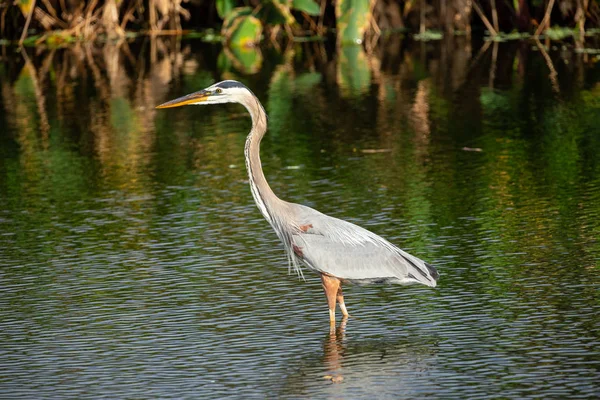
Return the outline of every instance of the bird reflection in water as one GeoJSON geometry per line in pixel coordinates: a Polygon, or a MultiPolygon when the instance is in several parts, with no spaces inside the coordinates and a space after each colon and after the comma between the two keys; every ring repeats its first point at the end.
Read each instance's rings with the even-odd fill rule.
{"type": "Polygon", "coordinates": [[[423,389],[423,383],[431,378],[431,371],[438,369],[438,339],[437,335],[412,328],[404,331],[387,334],[373,329],[370,325],[363,325],[357,318],[353,318],[349,324],[344,318],[338,326],[321,333],[315,342],[306,343],[303,347],[313,347],[315,351],[303,352],[301,357],[295,357],[296,351],[288,355],[280,373],[285,376],[278,391],[274,397],[297,398],[299,393],[308,398],[322,398],[324,391],[329,395],[324,398],[373,398],[373,382],[386,382],[385,386],[378,386],[378,398],[397,398],[399,393],[413,394],[409,398],[418,398],[423,389]]]}
{"type": "Polygon", "coordinates": [[[339,383],[344,380],[342,364],[344,352],[345,333],[348,317],[344,316],[341,322],[337,328],[334,324],[330,324],[330,330],[323,344],[324,360],[323,364],[327,373],[324,377],[334,383],[339,383]]]}

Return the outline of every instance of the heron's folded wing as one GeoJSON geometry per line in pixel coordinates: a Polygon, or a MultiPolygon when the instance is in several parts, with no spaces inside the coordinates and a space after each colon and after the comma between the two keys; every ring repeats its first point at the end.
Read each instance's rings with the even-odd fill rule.
{"type": "Polygon", "coordinates": [[[311,268],[343,279],[358,282],[370,282],[379,281],[395,283],[421,283],[431,286],[436,286],[437,271],[423,261],[403,251],[379,236],[365,229],[351,223],[321,214],[314,210],[310,209],[310,213],[304,221],[299,233],[292,235],[294,252],[311,268]]]}

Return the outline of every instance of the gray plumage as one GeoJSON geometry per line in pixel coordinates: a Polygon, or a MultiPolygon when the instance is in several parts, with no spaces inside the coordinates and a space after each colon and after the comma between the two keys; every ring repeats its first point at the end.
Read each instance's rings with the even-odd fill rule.
{"type": "MultiPolygon", "coordinates": [[[[287,202],[280,199],[273,193],[264,176],[260,160],[260,143],[267,129],[267,115],[257,97],[244,85],[236,81],[229,80],[217,83],[206,89],[163,104],[157,108],[175,107],[186,104],[216,104],[232,102],[240,103],[249,111],[252,121],[252,127],[245,144],[245,155],[251,191],[259,210],[275,231],[285,248],[291,266],[303,277],[300,263],[321,274],[328,299],[330,300],[325,280],[333,278],[343,282],[363,284],[368,283],[395,283],[402,284],[419,283],[435,288],[439,275],[435,268],[416,257],[405,252],[381,237],[352,223],[328,216],[306,206],[287,202]]],[[[340,288],[334,288],[341,298],[340,305],[347,316],[340,288]]],[[[333,312],[332,320],[336,319],[333,312]]],[[[333,306],[335,309],[335,296],[333,306]]]]}
{"type": "Polygon", "coordinates": [[[349,282],[362,284],[369,283],[396,283],[400,284],[419,283],[434,287],[438,276],[437,271],[421,260],[405,252],[381,237],[361,227],[346,221],[331,217],[305,206],[292,204],[296,218],[301,226],[308,229],[292,232],[293,249],[294,254],[298,257],[310,268],[319,272],[323,272],[349,282]]]}

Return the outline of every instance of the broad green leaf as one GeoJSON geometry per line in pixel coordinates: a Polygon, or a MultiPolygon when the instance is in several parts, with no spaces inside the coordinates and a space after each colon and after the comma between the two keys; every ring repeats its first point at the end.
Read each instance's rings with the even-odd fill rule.
{"type": "Polygon", "coordinates": [[[231,29],[231,34],[229,37],[229,45],[235,46],[248,47],[260,42],[260,38],[262,33],[262,23],[256,18],[252,16],[243,16],[236,19],[231,29]]]}
{"type": "Polygon", "coordinates": [[[335,9],[336,13],[337,39],[338,44],[360,44],[363,40],[365,32],[369,24],[371,16],[369,0],[337,0],[335,9]]]}
{"type": "Polygon", "coordinates": [[[240,7],[232,10],[223,23],[222,33],[230,45],[237,46],[250,46],[260,42],[260,37],[262,33],[262,22],[252,15],[253,11],[251,7],[240,7]]]}
{"type": "Polygon", "coordinates": [[[252,15],[253,9],[249,7],[239,7],[233,9],[226,18],[223,23],[222,30],[222,34],[226,37],[228,37],[231,31],[232,26],[237,19],[242,16],[248,16],[252,15]]]}
{"type": "Polygon", "coordinates": [[[216,6],[217,12],[220,17],[220,18],[224,20],[231,12],[234,8],[235,2],[235,0],[216,0],[216,6]]]}
{"type": "Polygon", "coordinates": [[[296,10],[304,12],[309,15],[316,16],[320,15],[320,7],[315,1],[311,0],[292,0],[292,8],[296,10]]]}

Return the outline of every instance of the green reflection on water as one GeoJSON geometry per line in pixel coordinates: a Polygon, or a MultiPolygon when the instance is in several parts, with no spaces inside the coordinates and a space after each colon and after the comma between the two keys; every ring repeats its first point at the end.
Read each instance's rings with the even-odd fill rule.
{"type": "MultiPolygon", "coordinates": [[[[259,71],[253,66],[250,72],[221,56],[221,70],[215,70],[219,48],[183,42],[173,49],[161,42],[92,54],[73,49],[40,54],[29,62],[17,55],[2,69],[0,127],[0,260],[2,267],[2,342],[39,353],[39,370],[54,364],[63,371],[77,354],[88,355],[81,367],[156,365],[166,377],[174,360],[184,360],[178,369],[211,381],[188,386],[216,397],[236,388],[243,394],[259,396],[275,386],[288,396],[332,394],[321,379],[335,365],[348,380],[360,375],[360,385],[340,385],[335,393],[355,397],[375,379],[393,392],[399,390],[396,378],[402,373],[408,394],[439,393],[448,397],[481,393],[524,397],[540,365],[551,375],[570,370],[564,382],[536,387],[551,398],[558,387],[583,394],[598,392],[592,377],[597,360],[600,243],[600,133],[599,70],[574,53],[568,61],[554,54],[560,91],[549,82],[542,55],[524,54],[510,45],[500,45],[495,62],[488,53],[475,62],[462,42],[399,47],[394,42],[380,54],[367,55],[360,47],[346,49],[338,58],[326,57],[311,42],[275,57],[265,55],[259,71]],[[192,107],[156,112],[154,105],[200,89],[223,77],[242,79],[261,98],[270,117],[270,129],[263,142],[261,158],[272,188],[281,197],[363,225],[438,266],[442,274],[439,289],[374,287],[349,289],[350,309],[358,318],[350,320],[345,332],[324,338],[325,307],[318,283],[286,276],[285,258],[276,238],[253,205],[244,168],[243,147],[250,120],[241,106],[192,107]],[[45,344],[50,338],[70,338],[60,352],[45,344]],[[499,386],[481,384],[489,374],[511,382],[499,386]],[[373,367],[380,352],[391,356],[380,371],[373,367]],[[286,380],[287,367],[302,374],[286,380]],[[103,342],[113,352],[95,353],[103,342]],[[137,350],[153,361],[135,360],[137,350]]],[[[0,372],[0,380],[24,382],[22,372],[32,358],[3,349],[15,369],[0,372]]],[[[38,369],[33,381],[55,387],[38,369]]],[[[97,376],[118,382],[118,375],[103,371],[97,376]]],[[[152,381],[153,376],[132,376],[136,384],[152,381]]],[[[147,391],[161,398],[161,387],[147,391]]],[[[121,381],[123,393],[134,389],[121,381]]]]}

